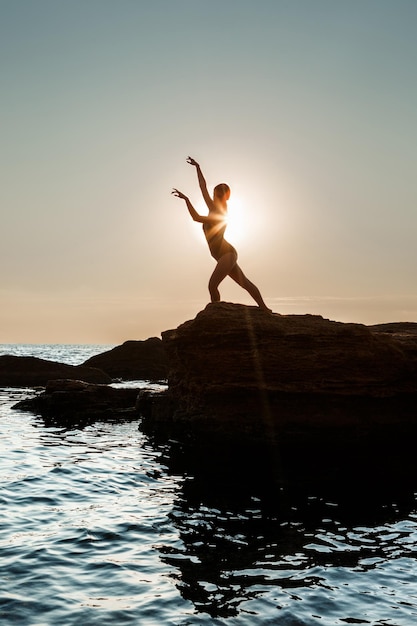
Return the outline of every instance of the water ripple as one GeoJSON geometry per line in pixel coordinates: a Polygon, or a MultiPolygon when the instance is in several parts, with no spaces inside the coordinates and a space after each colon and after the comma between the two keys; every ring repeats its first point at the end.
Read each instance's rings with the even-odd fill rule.
{"type": "Polygon", "coordinates": [[[252,626],[256,624],[278,624],[282,626],[334,626],[342,624],[370,624],[374,626],[414,626],[417,619],[417,526],[416,499],[413,492],[371,494],[352,482],[349,494],[339,488],[324,490],[313,484],[299,485],[296,480],[276,485],[269,477],[233,460],[233,471],[223,465],[217,453],[207,468],[187,462],[186,470],[177,463],[175,442],[163,447],[152,444],[139,430],[137,421],[114,424],[96,423],[82,429],[48,426],[41,420],[9,409],[27,390],[4,390],[0,395],[1,490],[0,495],[0,616],[2,625],[43,626],[143,625],[148,626],[252,626]]]}

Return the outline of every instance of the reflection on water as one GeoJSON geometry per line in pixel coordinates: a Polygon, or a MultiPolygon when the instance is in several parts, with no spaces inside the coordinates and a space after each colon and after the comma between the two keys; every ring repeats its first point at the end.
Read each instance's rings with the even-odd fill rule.
{"type": "Polygon", "coordinates": [[[252,626],[256,624],[278,624],[282,626],[334,626],[342,624],[370,624],[374,626],[414,626],[417,622],[417,577],[415,563],[417,550],[416,477],[414,455],[385,453],[378,459],[347,451],[330,459],[316,449],[258,451],[185,444],[178,441],[154,442],[141,431],[138,421],[60,426],[9,408],[27,392],[9,389],[0,395],[0,480],[0,545],[2,564],[0,576],[0,617],[2,626],[25,625],[106,626],[112,624],[158,626],[252,626]]]}
{"type": "Polygon", "coordinates": [[[214,618],[240,617],[238,624],[250,623],[254,616],[271,619],[274,615],[286,624],[336,623],[411,624],[417,619],[417,574],[413,572],[416,555],[417,521],[414,491],[417,481],[409,473],[410,467],[398,467],[395,476],[390,468],[389,481],[383,467],[377,468],[374,461],[343,468],[333,468],[317,462],[301,471],[300,459],[280,458],[279,471],[271,458],[247,449],[238,453],[227,450],[187,450],[177,442],[171,442],[165,449],[165,459],[174,472],[188,472],[188,479],[183,483],[181,497],[176,500],[171,518],[178,529],[183,546],[160,548],[165,562],[182,570],[177,585],[183,597],[214,618]]]}

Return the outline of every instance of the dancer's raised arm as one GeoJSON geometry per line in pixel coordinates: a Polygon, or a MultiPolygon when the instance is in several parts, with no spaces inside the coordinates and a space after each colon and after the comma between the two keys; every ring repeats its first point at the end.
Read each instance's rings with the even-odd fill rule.
{"type": "Polygon", "coordinates": [[[200,188],[204,199],[209,210],[213,210],[214,206],[213,200],[208,192],[206,182],[203,174],[200,167],[199,163],[189,156],[186,162],[196,167],[197,175],[200,188]]]}
{"type": "Polygon", "coordinates": [[[175,196],[185,201],[189,212],[193,220],[197,222],[203,223],[207,223],[211,221],[207,216],[203,216],[198,213],[195,209],[186,195],[178,190],[179,189],[174,188],[171,193],[175,196]]]}

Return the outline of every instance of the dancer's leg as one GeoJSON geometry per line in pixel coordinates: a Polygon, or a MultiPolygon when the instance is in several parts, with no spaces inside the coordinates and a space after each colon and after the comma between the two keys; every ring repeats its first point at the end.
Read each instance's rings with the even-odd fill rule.
{"type": "Polygon", "coordinates": [[[259,307],[268,311],[271,311],[264,302],[260,292],[258,288],[246,277],[241,269],[237,263],[236,263],[229,273],[229,276],[237,283],[248,292],[258,305],[259,307]]]}
{"type": "Polygon", "coordinates": [[[235,253],[228,253],[220,257],[214,270],[210,278],[209,283],[209,290],[212,302],[216,302],[220,301],[220,294],[218,288],[219,285],[226,276],[230,275],[231,271],[236,264],[236,260],[237,258],[235,253]]]}

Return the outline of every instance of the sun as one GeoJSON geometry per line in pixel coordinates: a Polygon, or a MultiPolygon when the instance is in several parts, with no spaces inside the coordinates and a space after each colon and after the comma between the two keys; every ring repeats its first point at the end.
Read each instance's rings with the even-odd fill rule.
{"type": "Polygon", "coordinates": [[[238,244],[244,241],[244,240],[247,235],[247,217],[244,204],[238,196],[231,196],[228,203],[227,226],[225,236],[232,244],[238,244]]]}
{"type": "MultiPolygon", "coordinates": [[[[258,227],[257,221],[254,217],[253,212],[249,212],[248,203],[244,201],[237,195],[232,192],[231,196],[227,202],[228,208],[226,219],[227,224],[225,234],[225,239],[233,245],[237,247],[246,245],[250,241],[258,227]]],[[[203,200],[196,201],[195,207],[198,213],[202,215],[207,215],[207,208],[203,200]]],[[[193,228],[192,232],[201,240],[200,229],[193,228]]]]}

